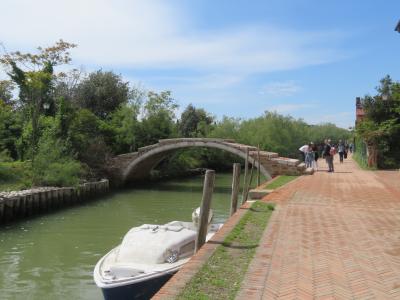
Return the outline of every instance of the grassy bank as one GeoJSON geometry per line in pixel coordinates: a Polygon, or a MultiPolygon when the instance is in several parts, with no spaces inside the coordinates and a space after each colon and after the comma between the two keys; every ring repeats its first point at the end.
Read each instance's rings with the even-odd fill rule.
{"type": "Polygon", "coordinates": [[[276,189],[280,187],[297,178],[299,177],[297,176],[295,176],[281,175],[273,181],[265,186],[264,188],[267,189],[276,189]]]}
{"type": "Polygon", "coordinates": [[[273,205],[260,202],[255,202],[242,218],[229,235],[225,239],[223,243],[218,247],[214,253],[187,285],[177,299],[234,299],[239,289],[249,264],[253,257],[259,242],[268,222],[270,216],[274,208],[273,205]]]}

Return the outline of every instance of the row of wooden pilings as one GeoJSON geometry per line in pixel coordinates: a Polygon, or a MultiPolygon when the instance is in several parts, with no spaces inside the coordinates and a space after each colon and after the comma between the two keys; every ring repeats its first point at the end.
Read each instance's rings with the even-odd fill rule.
{"type": "MultiPolygon", "coordinates": [[[[195,252],[197,252],[205,242],[208,229],[209,212],[210,212],[212,196],[213,192],[215,177],[215,170],[207,170],[205,174],[202,198],[200,210],[199,223],[195,244],[195,252]]],[[[230,217],[237,211],[239,191],[240,187],[240,173],[241,167],[239,163],[234,163],[233,168],[232,189],[230,211],[230,217]]],[[[246,158],[245,165],[245,172],[243,192],[242,204],[247,201],[248,190],[252,180],[246,181],[248,169],[247,170],[248,163],[246,158]]],[[[252,172],[253,174],[253,167],[252,172]]]]}
{"type": "Polygon", "coordinates": [[[43,213],[84,202],[94,197],[102,195],[109,191],[109,182],[106,178],[101,181],[85,183],[76,187],[50,188],[40,188],[27,191],[15,192],[5,196],[0,196],[0,223],[5,223],[43,213]]]}

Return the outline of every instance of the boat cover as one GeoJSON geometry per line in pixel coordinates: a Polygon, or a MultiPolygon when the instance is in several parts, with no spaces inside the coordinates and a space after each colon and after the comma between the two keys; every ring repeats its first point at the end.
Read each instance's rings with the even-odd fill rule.
{"type": "Polygon", "coordinates": [[[166,256],[169,256],[171,252],[176,251],[179,253],[179,249],[183,246],[193,241],[196,236],[196,232],[181,226],[167,226],[159,225],[145,224],[139,227],[132,228],[124,237],[116,257],[116,263],[127,264],[133,264],[137,263],[146,264],[156,264],[165,263],[166,256]]]}

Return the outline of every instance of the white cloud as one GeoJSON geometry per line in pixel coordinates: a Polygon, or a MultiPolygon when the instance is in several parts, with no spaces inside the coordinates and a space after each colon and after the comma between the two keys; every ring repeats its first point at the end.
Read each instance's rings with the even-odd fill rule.
{"type": "Polygon", "coordinates": [[[330,40],[338,40],[337,32],[307,32],[283,30],[266,26],[251,26],[244,28],[229,28],[205,32],[197,30],[190,21],[190,16],[169,2],[156,0],[141,1],[137,0],[117,0],[113,1],[101,0],[60,0],[56,1],[46,0],[2,0],[2,24],[14,24],[9,26],[0,26],[0,39],[10,50],[23,49],[29,50],[38,45],[50,45],[60,38],[80,45],[72,53],[74,60],[80,63],[116,67],[153,68],[170,68],[193,69],[224,73],[248,74],[290,69],[329,62],[339,59],[342,55],[330,46],[330,40]]]}
{"type": "Polygon", "coordinates": [[[260,94],[269,96],[280,97],[292,96],[292,95],[296,94],[302,90],[302,89],[296,82],[292,81],[286,81],[282,82],[271,82],[263,86],[261,90],[260,94]]]}

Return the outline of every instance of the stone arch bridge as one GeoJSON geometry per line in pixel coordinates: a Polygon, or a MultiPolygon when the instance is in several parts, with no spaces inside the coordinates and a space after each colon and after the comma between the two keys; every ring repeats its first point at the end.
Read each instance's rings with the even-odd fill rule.
{"type": "MultiPolygon", "coordinates": [[[[258,148],[251,146],[237,143],[233,140],[225,139],[197,138],[179,138],[175,139],[164,139],[155,144],[140,148],[136,152],[119,155],[111,159],[108,165],[108,171],[112,185],[122,185],[129,181],[144,179],[148,176],[151,170],[159,164],[162,160],[175,151],[179,149],[194,147],[205,147],[218,149],[229,152],[245,159],[247,150],[249,151],[249,163],[254,165],[257,169],[258,165],[258,148]]],[[[305,164],[296,159],[281,157],[276,153],[264,151],[260,151],[260,172],[267,178],[271,178],[271,176],[283,174],[288,175],[300,175],[306,172],[305,164]]]]}

